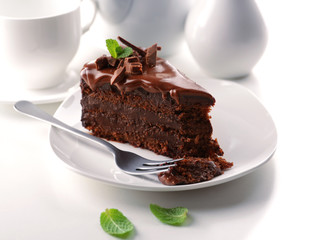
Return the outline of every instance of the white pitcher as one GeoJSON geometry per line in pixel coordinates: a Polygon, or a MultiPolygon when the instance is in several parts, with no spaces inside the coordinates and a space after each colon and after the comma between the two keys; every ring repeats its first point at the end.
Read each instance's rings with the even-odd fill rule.
{"type": "Polygon", "coordinates": [[[98,8],[103,20],[103,26],[100,28],[106,37],[116,38],[119,35],[136,45],[143,47],[148,47],[155,43],[163,47],[161,52],[165,55],[169,55],[178,51],[180,47],[180,43],[184,35],[185,20],[192,4],[193,0],[96,0],[97,2],[98,8]]]}
{"type": "Polygon", "coordinates": [[[199,0],[189,13],[186,23],[185,33],[187,42],[191,52],[198,64],[208,74],[213,77],[220,78],[226,78],[230,79],[243,77],[249,74],[264,52],[267,42],[267,32],[264,22],[257,6],[254,0],[199,0]]]}

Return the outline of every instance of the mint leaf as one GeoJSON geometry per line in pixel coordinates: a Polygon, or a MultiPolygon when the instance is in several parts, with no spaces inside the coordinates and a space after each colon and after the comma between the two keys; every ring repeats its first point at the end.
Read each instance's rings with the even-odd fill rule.
{"type": "Polygon", "coordinates": [[[119,58],[119,55],[123,53],[123,48],[121,46],[117,46],[115,50],[117,54],[117,58],[119,58]]]}
{"type": "Polygon", "coordinates": [[[123,52],[117,56],[119,57],[117,58],[125,58],[130,56],[130,54],[131,56],[133,52],[132,48],[128,47],[127,47],[123,49],[122,48],[123,52]]]}
{"type": "Polygon", "coordinates": [[[112,39],[107,39],[106,41],[106,45],[108,50],[113,58],[117,58],[117,47],[120,47],[121,48],[116,40],[112,39]]]}
{"type": "Polygon", "coordinates": [[[101,227],[102,227],[105,232],[113,236],[115,236],[121,238],[127,238],[134,228],[133,224],[118,210],[116,209],[106,209],[106,211],[101,213],[100,220],[101,227]]]}
{"type": "Polygon", "coordinates": [[[173,225],[181,225],[185,220],[187,216],[188,210],[187,208],[182,207],[168,208],[164,208],[159,206],[155,204],[150,204],[150,209],[153,214],[162,222],[166,224],[173,225]]]}
{"type": "Polygon", "coordinates": [[[131,56],[133,52],[132,48],[128,47],[123,48],[119,45],[117,41],[113,39],[107,39],[106,41],[106,45],[108,50],[113,58],[117,59],[120,58],[125,58],[131,56]]]}

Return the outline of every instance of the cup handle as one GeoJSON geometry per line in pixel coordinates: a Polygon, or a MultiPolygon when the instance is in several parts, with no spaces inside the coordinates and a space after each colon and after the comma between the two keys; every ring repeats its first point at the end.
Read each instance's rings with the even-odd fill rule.
{"type": "Polygon", "coordinates": [[[93,9],[93,13],[91,18],[90,21],[89,21],[83,26],[82,27],[82,34],[86,33],[90,28],[94,21],[96,17],[97,10],[97,6],[95,2],[95,0],[82,0],[86,5],[86,1],[87,2],[91,4],[93,9]]]}

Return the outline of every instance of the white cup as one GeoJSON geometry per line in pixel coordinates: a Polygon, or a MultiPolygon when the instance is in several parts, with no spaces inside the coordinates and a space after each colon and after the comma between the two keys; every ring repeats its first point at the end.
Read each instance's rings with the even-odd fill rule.
{"type": "Polygon", "coordinates": [[[98,27],[106,38],[114,38],[119,35],[134,44],[141,47],[148,47],[156,43],[160,46],[162,46],[162,50],[158,53],[167,56],[175,53],[180,50],[180,43],[182,43],[184,32],[184,26],[187,15],[194,1],[192,0],[96,0],[100,14],[103,20],[102,26],[98,27]]]}
{"type": "Polygon", "coordinates": [[[41,89],[53,87],[61,83],[64,79],[67,66],[76,53],[79,46],[81,35],[83,31],[87,31],[93,20],[82,29],[80,21],[80,0],[0,0],[0,67],[1,75],[7,76],[1,81],[6,81],[13,86],[28,89],[41,89]]]}

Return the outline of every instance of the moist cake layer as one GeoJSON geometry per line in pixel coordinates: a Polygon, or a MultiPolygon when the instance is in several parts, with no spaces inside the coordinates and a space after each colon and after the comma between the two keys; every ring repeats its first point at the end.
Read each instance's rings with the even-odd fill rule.
{"type": "Polygon", "coordinates": [[[125,119],[128,122],[133,122],[142,121],[160,127],[175,129],[183,133],[188,133],[193,135],[202,133],[211,137],[212,131],[212,127],[210,122],[205,113],[210,110],[203,109],[199,106],[193,106],[190,108],[175,107],[171,104],[168,104],[160,106],[154,104],[154,99],[149,99],[148,104],[142,103],[146,100],[140,97],[141,91],[134,91],[126,94],[126,96],[117,93],[106,89],[98,91],[87,90],[88,86],[83,81],[81,84],[84,91],[92,91],[91,95],[83,97],[82,101],[83,111],[88,113],[87,120],[93,113],[98,115],[96,117],[104,116],[111,119],[111,121],[115,127],[122,126],[121,122],[125,119]],[[138,92],[139,96],[135,93],[138,92]]]}
{"type": "Polygon", "coordinates": [[[92,91],[83,80],[81,83],[83,97],[81,101],[83,111],[82,118],[82,122],[83,126],[92,131],[94,135],[108,139],[132,144],[134,146],[148,149],[160,154],[175,158],[186,156],[206,157],[210,155],[210,150],[223,154],[217,143],[211,139],[212,132],[212,128],[206,109],[198,105],[189,107],[176,104],[174,100],[162,99],[161,95],[151,94],[149,96],[145,90],[134,90],[125,94],[121,94],[117,89],[112,90],[109,86],[103,85],[92,91]],[[145,99],[139,97],[145,92],[145,99]],[[159,100],[166,104],[158,104],[159,100]]]}

